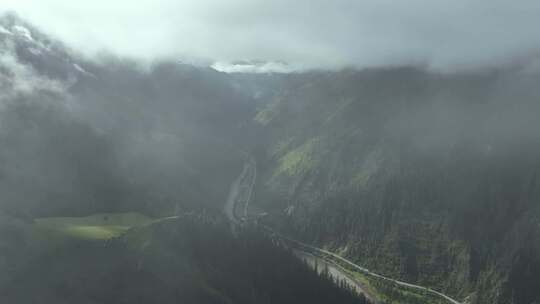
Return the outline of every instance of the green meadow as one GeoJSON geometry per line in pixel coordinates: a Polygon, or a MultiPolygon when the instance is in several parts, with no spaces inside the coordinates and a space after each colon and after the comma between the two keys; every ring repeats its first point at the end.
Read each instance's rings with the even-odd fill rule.
{"type": "Polygon", "coordinates": [[[39,218],[35,220],[32,229],[34,236],[38,239],[44,241],[81,240],[96,241],[112,239],[120,236],[133,227],[144,226],[154,221],[154,219],[138,213],[104,213],[102,214],[96,214],[85,217],[61,217],[39,218]]]}

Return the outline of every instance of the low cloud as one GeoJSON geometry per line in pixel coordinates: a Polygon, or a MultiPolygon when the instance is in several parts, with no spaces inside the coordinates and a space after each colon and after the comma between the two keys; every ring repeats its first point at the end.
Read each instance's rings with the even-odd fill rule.
{"type": "Polygon", "coordinates": [[[228,1],[209,0],[187,1],[161,0],[120,1],[4,0],[3,8],[13,10],[81,51],[95,53],[105,49],[119,54],[149,59],[172,57],[177,59],[202,58],[220,62],[257,59],[274,62],[283,61],[303,67],[326,68],[349,66],[363,67],[417,63],[440,69],[470,68],[496,65],[536,54],[540,46],[540,36],[537,17],[540,13],[540,1],[524,0],[517,3],[506,1],[461,0],[453,1],[426,0],[396,1],[383,0],[289,1],[236,0],[228,1]]]}
{"type": "Polygon", "coordinates": [[[9,43],[5,43],[0,49],[0,106],[17,99],[22,98],[41,93],[60,95],[66,94],[68,84],[59,80],[52,79],[36,72],[32,66],[22,63],[17,56],[13,45],[9,43]]]}

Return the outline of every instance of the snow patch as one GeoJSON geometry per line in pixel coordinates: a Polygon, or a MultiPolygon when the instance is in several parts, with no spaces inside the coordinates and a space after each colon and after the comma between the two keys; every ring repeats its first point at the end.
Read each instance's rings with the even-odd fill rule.
{"type": "Polygon", "coordinates": [[[74,62],[73,66],[76,70],[82,74],[95,78],[98,78],[95,75],[85,70],[79,65],[75,63],[74,62]]]}
{"type": "Polygon", "coordinates": [[[8,30],[4,27],[0,25],[0,34],[11,35],[13,35],[13,33],[8,30]]]}
{"type": "Polygon", "coordinates": [[[17,26],[13,26],[13,31],[14,31],[16,35],[20,36],[30,41],[34,41],[33,37],[32,37],[31,33],[27,28],[22,26],[16,25],[17,26]]]}
{"type": "Polygon", "coordinates": [[[235,63],[225,62],[216,62],[210,66],[217,71],[227,73],[253,73],[257,74],[270,73],[289,73],[300,70],[285,63],[279,62],[251,62],[239,62],[235,63]]]}

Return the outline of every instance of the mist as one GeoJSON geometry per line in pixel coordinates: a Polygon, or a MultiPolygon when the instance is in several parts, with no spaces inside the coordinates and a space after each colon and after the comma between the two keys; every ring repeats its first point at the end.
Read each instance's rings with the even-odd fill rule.
{"type": "Polygon", "coordinates": [[[195,303],[342,304],[413,303],[527,304],[540,302],[540,119],[540,36],[537,27],[540,3],[524,0],[518,5],[505,2],[455,1],[282,1],[112,1],[6,0],[0,16],[0,303],[195,303]]]}
{"type": "Polygon", "coordinates": [[[226,2],[214,0],[177,2],[168,0],[150,1],[86,1],[68,2],[60,0],[33,1],[29,0],[9,0],[3,2],[3,10],[16,10],[20,15],[79,51],[91,54],[106,50],[118,54],[151,60],[164,57],[206,64],[214,62],[231,62],[237,60],[262,60],[272,62],[287,62],[297,69],[332,68],[348,66],[365,67],[412,64],[423,64],[439,70],[467,69],[498,65],[537,55],[540,44],[536,21],[540,10],[540,4],[533,0],[521,1],[517,4],[504,1],[491,1],[488,7],[483,0],[469,1],[462,0],[449,2],[417,0],[413,1],[356,1],[342,0],[329,2],[319,1],[257,1],[235,0],[226,2]]]}
{"type": "MultiPolygon", "coordinates": [[[[422,153],[441,157],[464,141],[487,153],[520,149],[522,144],[537,144],[540,109],[537,102],[539,75],[534,65],[500,60],[492,68],[468,66],[468,70],[442,73],[422,64],[412,64],[408,67],[393,67],[391,61],[372,69],[348,69],[329,73],[320,69],[305,73],[296,72],[286,63],[271,64],[264,61],[237,61],[227,65],[207,67],[172,60],[156,51],[151,62],[111,54],[84,55],[86,48],[70,49],[32,24],[14,15],[8,15],[4,20],[4,39],[0,59],[2,86],[0,109],[3,118],[0,127],[5,149],[2,155],[5,202],[20,213],[87,212],[141,208],[149,212],[169,212],[179,204],[198,206],[223,194],[239,157],[224,142],[255,146],[265,145],[254,117],[256,111],[284,107],[294,115],[301,115],[319,102],[326,109],[339,108],[361,111],[356,118],[347,117],[342,120],[359,120],[365,134],[377,134],[409,141],[422,153]],[[227,168],[216,175],[212,166],[227,168]],[[211,183],[201,183],[201,179],[217,178],[211,183]]],[[[220,22],[235,5],[222,7],[223,17],[207,11],[209,7],[202,4],[183,7],[210,15],[213,22],[204,21],[207,25],[220,22]]],[[[105,46],[109,51],[122,52],[120,44],[105,46]]],[[[256,14],[248,6],[244,3],[246,15],[256,14]]],[[[339,6],[325,10],[331,15],[339,6]]],[[[127,15],[137,17],[138,8],[127,15]]],[[[315,54],[309,45],[301,47],[315,54]]],[[[85,8],[92,16],[92,6],[85,8]]],[[[121,9],[120,3],[110,9],[121,9]]],[[[265,11],[273,12],[271,4],[265,11]]],[[[266,19],[251,17],[260,22],[266,19]]],[[[312,127],[300,126],[308,131],[312,127]]],[[[234,14],[245,14],[240,10],[234,14]]]]}
{"type": "Polygon", "coordinates": [[[238,91],[221,75],[214,70],[202,71],[198,76],[193,69],[182,70],[175,62],[163,61],[150,65],[110,56],[87,60],[72,54],[57,41],[50,41],[44,34],[15,16],[5,17],[3,26],[9,28],[15,23],[29,32],[19,37],[10,33],[3,37],[0,64],[2,92],[0,96],[0,123],[2,211],[25,217],[43,216],[54,214],[86,214],[90,212],[121,211],[137,206],[150,212],[169,213],[179,206],[188,205],[192,208],[205,208],[228,187],[229,170],[227,166],[235,166],[236,157],[225,148],[215,149],[221,142],[232,141],[229,134],[250,110],[245,94],[238,91]],[[200,186],[200,176],[208,173],[216,167],[223,167],[224,171],[207,177],[216,181],[200,186]],[[179,87],[177,81],[184,81],[179,87]]]}

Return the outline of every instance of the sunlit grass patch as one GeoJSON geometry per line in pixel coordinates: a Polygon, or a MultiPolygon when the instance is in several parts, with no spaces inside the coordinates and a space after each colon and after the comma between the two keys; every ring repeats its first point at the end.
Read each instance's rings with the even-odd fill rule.
{"type": "Polygon", "coordinates": [[[280,175],[285,174],[289,176],[293,176],[304,173],[315,167],[317,163],[314,156],[315,152],[319,149],[320,139],[318,138],[314,138],[309,140],[302,145],[295,149],[290,151],[280,158],[278,168],[274,172],[273,176],[275,177],[280,175]]]}
{"type": "Polygon", "coordinates": [[[63,233],[67,236],[73,237],[78,239],[99,240],[104,240],[109,239],[120,236],[131,227],[127,226],[75,226],[71,225],[63,228],[61,231],[63,233]]]}
{"type": "Polygon", "coordinates": [[[36,219],[33,228],[35,235],[41,239],[47,239],[59,241],[68,239],[91,240],[106,240],[120,236],[133,227],[145,225],[151,223],[153,219],[137,213],[113,213],[109,214],[98,214],[85,217],[64,217],[44,218],[36,219]]]}

